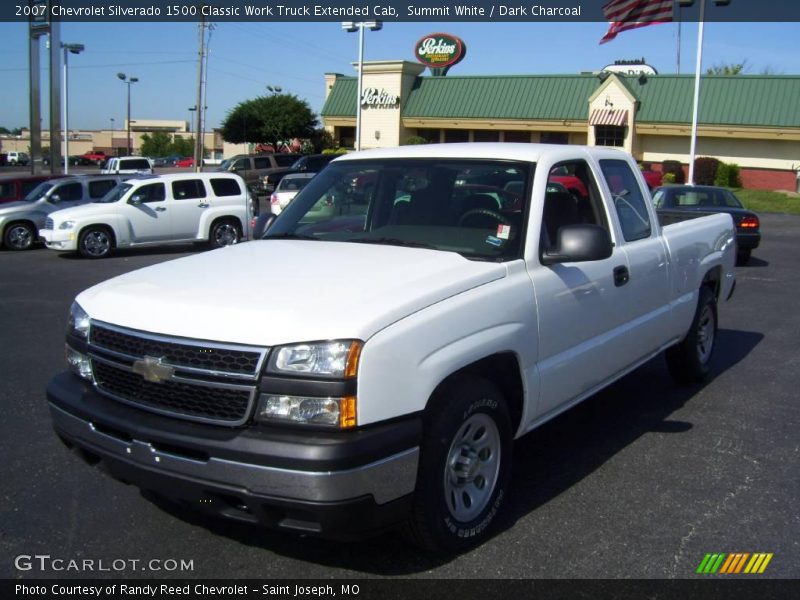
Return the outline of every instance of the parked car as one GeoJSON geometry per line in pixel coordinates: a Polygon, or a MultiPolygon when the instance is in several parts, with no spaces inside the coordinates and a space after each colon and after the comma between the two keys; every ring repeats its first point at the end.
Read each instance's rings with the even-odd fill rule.
{"type": "Polygon", "coordinates": [[[18,165],[25,166],[29,163],[30,159],[29,155],[25,152],[13,151],[8,151],[6,157],[7,163],[11,165],[18,165]]]}
{"type": "Polygon", "coordinates": [[[270,211],[275,215],[279,214],[306,185],[310,180],[314,177],[315,173],[294,173],[286,176],[282,178],[273,192],[270,197],[270,211]]]}
{"type": "Polygon", "coordinates": [[[100,258],[108,256],[115,248],[146,246],[205,241],[216,247],[232,245],[247,238],[252,209],[249,195],[240,177],[231,174],[211,173],[183,173],[128,179],[122,182],[103,198],[91,204],[55,212],[50,215],[40,232],[48,248],[60,251],[78,252],[86,258],[100,258]]]}
{"type": "Polygon", "coordinates": [[[123,175],[146,174],[153,174],[153,166],[148,158],[142,157],[128,156],[130,157],[113,157],[108,159],[101,169],[101,174],[119,174],[123,175]]]}
{"type": "Polygon", "coordinates": [[[152,161],[154,167],[163,167],[174,166],[176,162],[182,158],[182,157],[175,155],[170,156],[153,158],[152,161]]]}
{"type": "Polygon", "coordinates": [[[184,168],[193,168],[195,162],[193,157],[186,157],[175,160],[174,166],[184,168]]]}
{"type": "Polygon", "coordinates": [[[82,164],[94,164],[99,166],[104,164],[111,157],[102,151],[96,151],[92,150],[86,152],[79,157],[83,160],[82,164]]]}
{"type": "Polygon", "coordinates": [[[114,176],[81,176],[61,177],[41,182],[21,201],[13,202],[0,206],[0,232],[5,248],[12,250],[29,250],[36,241],[38,230],[44,227],[49,214],[66,207],[75,207],[101,198],[119,182],[121,178],[114,176]]]}
{"type": "Polygon", "coordinates": [[[734,290],[735,233],[730,216],[718,214],[661,228],[636,162],[623,151],[601,147],[473,143],[389,148],[346,155],[321,171],[276,219],[263,239],[228,249],[174,260],[124,274],[79,294],[70,311],[66,351],[68,370],[49,381],[47,393],[53,425],[64,444],[115,477],[223,518],[330,538],[370,534],[401,524],[415,542],[436,552],[461,552],[487,539],[507,506],[514,441],[667,350],[669,370],[678,381],[700,381],[709,373],[717,332],[717,315],[734,290]],[[503,187],[510,180],[523,181],[523,203],[489,209],[454,196],[458,184],[503,187]],[[572,192],[546,192],[551,172],[565,164],[589,192],[589,211],[582,213],[572,192]],[[622,180],[628,193],[611,197],[608,180],[622,180]],[[374,181],[373,193],[359,192],[352,181],[374,181]]]}
{"type": "Polygon", "coordinates": [[[236,173],[242,177],[250,190],[254,193],[270,193],[273,188],[265,188],[263,181],[264,176],[274,173],[286,171],[296,162],[298,154],[278,153],[276,154],[242,155],[237,155],[224,161],[216,170],[236,173]]]}
{"type": "Polygon", "coordinates": [[[265,176],[262,182],[262,189],[267,190],[267,189],[274,190],[284,176],[295,173],[316,173],[320,171],[334,159],[341,155],[339,154],[315,154],[313,155],[304,155],[299,158],[287,170],[275,170],[265,176]]]}
{"type": "Polygon", "coordinates": [[[63,175],[43,175],[31,176],[28,175],[24,176],[10,176],[0,178],[0,204],[5,204],[22,200],[36,187],[42,182],[61,177],[63,175]]]}
{"type": "MultiPolygon", "coordinates": [[[[81,156],[75,155],[70,155],[69,158],[69,166],[77,166],[89,164],[83,160],[81,156]]],[[[50,156],[43,156],[42,163],[46,166],[50,165],[50,156]]],[[[60,161],[61,166],[65,166],[65,160],[64,156],[61,156],[60,161]]]]}
{"type": "Polygon", "coordinates": [[[694,218],[716,213],[730,214],[736,227],[737,263],[743,265],[749,261],[753,250],[759,247],[761,237],[760,230],[760,219],[756,213],[745,208],[735,194],[726,188],[711,186],[697,186],[681,185],[660,187],[654,191],[653,198],[660,221],[664,224],[668,224],[689,218],[694,218]]]}

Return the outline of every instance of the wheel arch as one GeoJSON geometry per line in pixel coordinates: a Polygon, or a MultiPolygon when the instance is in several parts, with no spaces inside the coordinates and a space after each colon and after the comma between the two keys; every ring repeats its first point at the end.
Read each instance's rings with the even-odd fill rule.
{"type": "Polygon", "coordinates": [[[718,302],[722,285],[722,265],[718,265],[713,267],[706,272],[701,282],[700,287],[708,287],[712,292],[718,302]]]}
{"type": "Polygon", "coordinates": [[[113,225],[105,222],[94,222],[80,227],[76,236],[76,241],[79,245],[81,237],[87,229],[94,228],[99,228],[108,231],[111,235],[112,248],[117,247],[117,233],[113,225]]]}

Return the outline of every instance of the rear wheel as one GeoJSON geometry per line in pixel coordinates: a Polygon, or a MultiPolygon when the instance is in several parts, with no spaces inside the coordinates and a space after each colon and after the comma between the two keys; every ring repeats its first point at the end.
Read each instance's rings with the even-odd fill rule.
{"type": "Polygon", "coordinates": [[[698,382],[703,380],[708,374],[717,334],[717,309],[715,295],[709,287],[703,286],[699,292],[698,304],[692,324],[684,340],[666,351],[666,357],[669,370],[675,380],[682,383],[698,382]]]}
{"type": "Polygon", "coordinates": [[[507,493],[511,462],[512,434],[510,417],[503,395],[492,383],[480,378],[465,378],[455,381],[435,403],[427,416],[413,509],[406,532],[413,542],[426,549],[438,552],[461,552],[485,540],[507,493]]]}
{"type": "Polygon", "coordinates": [[[3,240],[7,249],[18,251],[30,249],[33,245],[35,240],[35,232],[33,226],[29,223],[13,223],[7,227],[4,233],[3,240]]]}
{"type": "Polygon", "coordinates": [[[79,236],[78,247],[80,255],[86,258],[104,258],[110,255],[113,248],[113,240],[111,232],[106,227],[96,226],[91,226],[84,229],[79,236]]]}
{"type": "Polygon", "coordinates": [[[241,227],[236,221],[230,220],[223,220],[214,223],[211,229],[209,242],[213,248],[219,248],[240,243],[242,234],[241,227]]]}

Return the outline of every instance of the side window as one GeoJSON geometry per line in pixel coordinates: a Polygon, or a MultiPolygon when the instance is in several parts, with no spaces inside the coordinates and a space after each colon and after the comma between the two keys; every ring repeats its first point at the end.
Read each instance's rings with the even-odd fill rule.
{"type": "Polygon", "coordinates": [[[22,197],[27,196],[30,191],[31,191],[41,183],[41,180],[36,180],[34,181],[22,182],[22,197]]]}
{"type": "Polygon", "coordinates": [[[134,195],[140,196],[142,203],[148,203],[164,201],[166,197],[165,187],[165,183],[154,183],[141,186],[135,193],[134,195]]]}
{"type": "Polygon", "coordinates": [[[297,159],[297,155],[287,154],[279,154],[273,156],[277,165],[281,167],[290,167],[295,163],[297,159]]]}
{"type": "Polygon", "coordinates": [[[75,182],[77,183],[71,183],[60,186],[52,193],[59,196],[60,202],[77,201],[81,199],[83,194],[81,183],[75,182]]]}
{"type": "Polygon", "coordinates": [[[115,180],[98,180],[96,181],[90,181],[88,186],[90,198],[100,198],[117,185],[115,180]]]}
{"type": "Polygon", "coordinates": [[[554,166],[549,173],[543,210],[541,239],[540,243],[542,250],[554,247],[557,243],[559,229],[567,225],[584,224],[592,224],[601,226],[608,230],[608,224],[596,183],[589,167],[583,160],[565,161],[554,166]]]}
{"type": "Polygon", "coordinates": [[[266,157],[259,158],[253,158],[254,165],[254,169],[267,169],[272,167],[270,160],[266,157]]]}
{"type": "Polygon", "coordinates": [[[249,165],[249,159],[245,158],[237,160],[233,167],[233,170],[247,170],[250,168],[249,165]]]}
{"type": "Polygon", "coordinates": [[[202,180],[196,179],[190,179],[192,180],[174,181],[172,184],[172,189],[173,197],[177,200],[181,200],[199,198],[206,198],[206,191],[202,180]]]}
{"type": "Polygon", "coordinates": [[[612,194],[613,203],[619,219],[625,241],[633,241],[649,237],[652,231],[648,209],[640,187],[627,161],[616,159],[601,159],[600,166],[604,177],[612,194]]]}
{"type": "Polygon", "coordinates": [[[238,183],[235,179],[229,178],[212,178],[210,182],[214,195],[219,197],[240,195],[242,192],[238,183]]]}

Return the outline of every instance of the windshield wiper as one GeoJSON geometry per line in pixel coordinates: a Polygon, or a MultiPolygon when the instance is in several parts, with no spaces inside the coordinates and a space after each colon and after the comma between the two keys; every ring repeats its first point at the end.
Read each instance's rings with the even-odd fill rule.
{"type": "Polygon", "coordinates": [[[320,238],[312,236],[300,234],[290,233],[281,233],[283,234],[268,235],[260,239],[263,240],[278,239],[294,239],[307,240],[320,241],[320,238]]]}
{"type": "Polygon", "coordinates": [[[417,242],[395,238],[381,237],[379,238],[353,238],[345,240],[347,242],[386,245],[391,245],[408,247],[432,249],[439,249],[435,246],[427,243],[417,242]]]}

